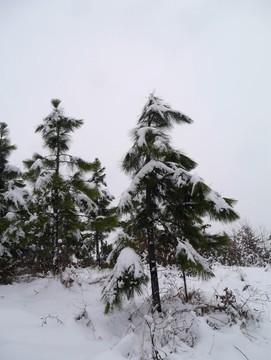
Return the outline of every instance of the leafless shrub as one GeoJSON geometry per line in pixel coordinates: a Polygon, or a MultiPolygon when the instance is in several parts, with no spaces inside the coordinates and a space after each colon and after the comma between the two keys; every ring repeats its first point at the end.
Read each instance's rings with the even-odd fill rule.
{"type": "Polygon", "coordinates": [[[62,320],[60,320],[58,316],[54,316],[54,315],[49,314],[46,316],[41,318],[42,322],[42,326],[44,326],[48,324],[48,320],[53,320],[57,322],[58,324],[62,325],[64,324],[62,320]]]}

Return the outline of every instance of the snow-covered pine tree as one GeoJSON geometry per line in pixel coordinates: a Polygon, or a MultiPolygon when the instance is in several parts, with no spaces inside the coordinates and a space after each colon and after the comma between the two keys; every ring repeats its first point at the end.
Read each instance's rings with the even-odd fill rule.
{"type": "Polygon", "coordinates": [[[0,282],[8,281],[12,275],[13,271],[11,270],[21,254],[21,248],[24,238],[23,224],[28,211],[27,210],[26,204],[28,196],[20,169],[10,164],[8,159],[12,151],[16,150],[16,146],[11,144],[9,136],[9,130],[6,123],[1,122],[0,125],[0,266],[0,282]]]}
{"type": "Polygon", "coordinates": [[[135,293],[142,294],[142,286],[145,285],[148,279],[144,272],[144,269],[140,257],[133,248],[127,246],[123,248],[120,252],[115,265],[104,286],[102,292],[102,299],[105,304],[105,312],[106,314],[112,311],[116,308],[122,308],[123,298],[127,298],[128,300],[133,297],[135,293]]]}
{"type": "Polygon", "coordinates": [[[133,216],[133,229],[135,233],[142,232],[142,237],[147,239],[147,247],[151,281],[153,306],[156,311],[161,312],[161,306],[156,257],[156,238],[155,233],[158,223],[159,214],[163,205],[164,181],[168,176],[172,176],[174,171],[170,164],[175,161],[181,164],[183,168],[189,171],[195,166],[194,162],[183,154],[174,150],[170,144],[170,140],[167,133],[174,123],[192,123],[191,119],[178,111],[174,110],[160,99],[151,94],[138,121],[137,126],[132,132],[133,146],[128,152],[124,158],[122,164],[123,170],[132,176],[132,181],[129,187],[122,196],[119,206],[121,211],[127,213],[132,212],[133,216]]]}
{"type": "Polygon", "coordinates": [[[38,269],[51,270],[56,273],[62,268],[70,264],[72,260],[76,262],[82,245],[82,234],[87,228],[89,220],[89,214],[97,208],[93,200],[99,195],[94,184],[86,180],[86,176],[95,169],[95,164],[83,160],[68,153],[70,148],[71,134],[83,124],[83,120],[79,120],[65,116],[58,99],[51,100],[53,110],[36,129],[36,132],[41,133],[44,148],[48,150],[49,154],[45,156],[35,153],[31,159],[23,161],[27,169],[26,175],[33,188],[31,207],[32,216],[27,223],[29,240],[38,269]]]}
{"type": "Polygon", "coordinates": [[[95,169],[90,180],[98,191],[98,196],[93,200],[96,206],[94,210],[90,213],[89,228],[91,230],[84,234],[84,245],[90,257],[95,247],[95,261],[97,266],[100,267],[105,261],[111,250],[111,245],[107,244],[106,238],[111,231],[118,225],[118,218],[116,212],[116,208],[111,205],[114,198],[109,192],[105,179],[105,168],[101,166],[100,160],[96,158],[94,162],[95,169]]]}
{"type": "MultiPolygon", "coordinates": [[[[222,198],[218,193],[213,191],[197,176],[189,172],[195,168],[196,163],[184,154],[176,150],[171,146],[168,132],[174,124],[191,123],[191,119],[182,113],[173,109],[161,99],[151,94],[138,121],[136,128],[132,131],[133,145],[124,158],[122,165],[124,171],[132,176],[132,182],[121,198],[119,205],[120,211],[131,217],[130,230],[141,241],[146,239],[152,291],[153,308],[161,313],[161,307],[157,269],[157,258],[159,254],[159,236],[163,230],[166,235],[162,244],[167,252],[174,250],[176,258],[182,260],[183,264],[196,264],[199,269],[206,271],[199,254],[195,257],[196,249],[188,242],[201,243],[202,236],[198,239],[202,216],[208,214],[219,220],[234,220],[239,217],[232,208],[234,200],[222,198]],[[194,256],[191,262],[191,249],[193,249],[194,256]]],[[[213,241],[209,241],[210,247],[213,241]]]]}

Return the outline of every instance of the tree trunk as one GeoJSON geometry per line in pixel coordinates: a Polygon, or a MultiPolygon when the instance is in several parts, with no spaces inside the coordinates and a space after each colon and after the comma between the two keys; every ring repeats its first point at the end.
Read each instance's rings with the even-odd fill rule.
{"type": "MultiPolygon", "coordinates": [[[[0,168],[0,194],[4,192],[5,188],[5,182],[3,178],[3,174],[4,168],[0,168]]],[[[1,208],[0,211],[0,216],[3,217],[6,215],[6,212],[4,208],[1,208]]]]}
{"type": "Polygon", "coordinates": [[[182,271],[184,286],[185,300],[187,304],[188,301],[188,293],[187,288],[186,275],[184,270],[182,270],[182,271]]]}
{"type": "Polygon", "coordinates": [[[95,238],[96,254],[96,263],[99,268],[101,267],[100,249],[99,242],[99,233],[97,230],[95,233],[95,238]]]}
{"type": "Polygon", "coordinates": [[[5,185],[5,183],[3,177],[4,168],[0,168],[0,192],[3,191],[4,191],[5,185]]]}
{"type": "Polygon", "coordinates": [[[53,259],[52,263],[53,267],[53,273],[56,274],[59,272],[59,223],[58,214],[54,214],[54,226],[53,245],[53,259]]]}
{"type": "Polygon", "coordinates": [[[153,311],[157,310],[160,314],[162,312],[161,305],[159,285],[157,268],[156,259],[156,255],[154,242],[153,223],[152,205],[151,196],[151,192],[147,186],[146,193],[146,201],[148,217],[147,235],[148,247],[148,252],[149,264],[151,280],[152,295],[153,311]]]}
{"type": "Polygon", "coordinates": [[[151,281],[152,295],[153,309],[159,311],[157,312],[162,312],[161,305],[160,294],[158,276],[156,261],[155,247],[154,245],[153,230],[151,226],[148,226],[147,232],[148,244],[148,252],[149,262],[151,281]]]}
{"type": "MultiPolygon", "coordinates": [[[[53,205],[54,217],[54,225],[53,246],[53,273],[56,274],[59,272],[59,221],[60,223],[59,214],[59,208],[60,210],[59,201],[59,186],[57,183],[53,191],[54,200],[53,198],[54,207],[53,205]]],[[[60,126],[61,125],[57,124],[57,137],[56,158],[56,163],[55,178],[54,180],[58,182],[59,175],[60,169],[60,146],[59,142],[60,132],[60,126]]]]}

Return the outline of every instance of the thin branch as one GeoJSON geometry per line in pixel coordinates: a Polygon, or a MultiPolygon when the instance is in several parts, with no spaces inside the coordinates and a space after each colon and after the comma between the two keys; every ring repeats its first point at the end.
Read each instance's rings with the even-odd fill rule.
{"type": "Polygon", "coordinates": [[[214,342],[214,333],[213,336],[211,347],[208,354],[211,355],[211,352],[213,348],[214,342]]]}
{"type": "Polygon", "coordinates": [[[238,348],[238,347],[234,345],[235,348],[248,360],[250,359],[238,348]]]}

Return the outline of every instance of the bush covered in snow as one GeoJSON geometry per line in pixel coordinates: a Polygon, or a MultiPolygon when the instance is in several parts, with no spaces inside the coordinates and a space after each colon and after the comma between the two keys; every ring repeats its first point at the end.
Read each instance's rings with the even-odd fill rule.
{"type": "Polygon", "coordinates": [[[148,277],[144,274],[144,270],[140,258],[132,248],[126,247],[120,253],[114,268],[112,272],[108,278],[106,283],[103,289],[103,300],[106,305],[105,310],[105,314],[111,311],[115,308],[121,308],[122,304],[122,298],[125,297],[129,299],[134,296],[135,292],[141,294],[142,285],[146,284],[148,277]]]}

